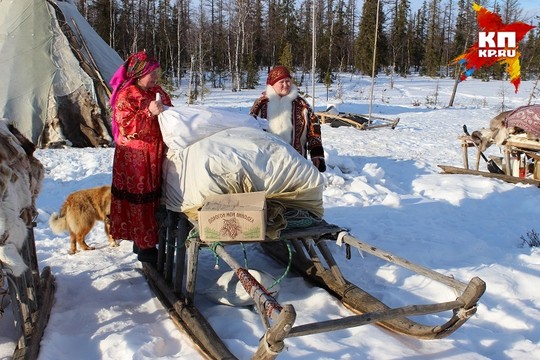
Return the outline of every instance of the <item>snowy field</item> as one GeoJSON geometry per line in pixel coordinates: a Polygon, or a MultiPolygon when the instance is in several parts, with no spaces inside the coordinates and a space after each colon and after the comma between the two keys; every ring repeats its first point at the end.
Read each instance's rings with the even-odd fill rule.
{"type": "MultiPolygon", "coordinates": [[[[437,164],[462,166],[462,154],[459,139],[464,123],[472,131],[488,125],[488,121],[501,110],[526,105],[534,84],[523,81],[516,95],[510,82],[469,80],[459,84],[453,108],[447,107],[454,83],[450,78],[441,80],[413,76],[394,80],[393,88],[388,77],[377,77],[373,97],[373,115],[400,120],[395,130],[385,127],[366,131],[323,125],[322,132],[328,167],[324,195],[325,220],[347,228],[355,237],[419,264],[466,282],[477,275],[487,283],[487,291],[480,300],[477,313],[456,332],[446,339],[424,341],[393,334],[373,324],[322,334],[286,339],[286,347],[278,359],[540,359],[540,249],[523,246],[522,237],[532,230],[540,232],[540,189],[527,185],[515,185],[484,177],[442,174],[437,164]]],[[[48,226],[49,215],[59,209],[66,196],[76,190],[110,183],[113,149],[36,150],[36,155],[46,168],[44,183],[37,203],[39,214],[34,232],[40,269],[49,265],[56,280],[55,304],[41,343],[40,360],[203,359],[188,337],[176,328],[147,285],[129,242],[123,240],[118,248],[109,248],[101,225],[94,228],[86,242],[98,249],[69,255],[69,235],[54,235],[48,226]]],[[[374,257],[354,251],[351,262],[345,259],[344,249],[329,244],[347,278],[393,307],[454,300],[455,294],[444,286],[374,257]]],[[[201,253],[197,300],[203,313],[238,359],[250,359],[265,328],[252,307],[232,307],[214,303],[205,294],[206,289],[228,268],[223,261],[215,271],[215,258],[208,250],[201,253]]],[[[278,300],[297,309],[297,325],[352,314],[323,290],[312,287],[291,272],[282,280],[278,300]]],[[[316,110],[321,111],[332,103],[342,112],[369,113],[370,78],[344,75],[328,91],[321,85],[317,86],[316,110]]],[[[262,90],[261,86],[255,90],[237,92],[214,90],[207,94],[203,104],[245,114],[262,90]]],[[[11,311],[9,307],[0,322],[0,359],[10,359],[15,345],[11,311]]],[[[286,270],[264,256],[257,246],[247,246],[249,265],[280,277],[286,270]]],[[[419,317],[424,322],[439,324],[448,319],[448,314],[419,317]]],[[[501,149],[491,146],[486,155],[502,155],[501,149]]],[[[183,104],[186,97],[182,88],[174,103],[183,104]]],[[[231,252],[243,263],[243,255],[240,249],[231,252]]],[[[471,148],[471,164],[475,153],[471,148]]]]}

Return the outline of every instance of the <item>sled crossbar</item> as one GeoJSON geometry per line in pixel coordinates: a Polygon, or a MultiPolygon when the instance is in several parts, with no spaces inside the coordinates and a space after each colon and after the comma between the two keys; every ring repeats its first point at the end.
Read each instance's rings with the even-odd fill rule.
{"type": "Polygon", "coordinates": [[[385,311],[373,312],[365,314],[346,317],[339,319],[330,320],[302,325],[297,326],[292,329],[287,337],[291,337],[302,336],[332,331],[365,325],[395,318],[431,314],[454,309],[463,306],[465,302],[458,300],[436,304],[418,305],[410,305],[385,311]]]}
{"type": "Polygon", "coordinates": [[[384,260],[395,264],[419,274],[434,280],[460,291],[464,291],[467,286],[468,285],[449,276],[444,275],[440,273],[420,265],[413,263],[410,261],[390,253],[374,246],[366,243],[347,234],[343,236],[343,242],[360,250],[371,254],[384,260]]]}

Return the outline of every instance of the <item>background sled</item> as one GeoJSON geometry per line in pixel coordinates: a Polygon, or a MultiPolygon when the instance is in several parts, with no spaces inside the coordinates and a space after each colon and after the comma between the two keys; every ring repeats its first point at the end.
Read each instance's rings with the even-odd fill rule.
{"type": "Polygon", "coordinates": [[[291,267],[314,285],[324,288],[355,313],[360,314],[322,322],[295,326],[296,311],[291,304],[282,305],[227,252],[226,247],[239,244],[234,242],[218,243],[205,243],[195,236],[189,236],[193,225],[183,214],[168,210],[160,238],[158,262],[155,267],[144,262],[143,270],[152,289],[168,311],[175,324],[189,335],[205,355],[215,359],[236,359],[197,308],[195,288],[197,278],[199,250],[203,247],[209,247],[234,270],[245,290],[255,302],[266,330],[262,336],[257,350],[252,359],[275,359],[284,348],[285,338],[326,332],[375,323],[397,333],[421,339],[434,339],[443,338],[451,334],[476,312],[476,303],[485,291],[485,283],[479,278],[475,277],[466,284],[376,248],[353,237],[343,228],[322,221],[309,227],[283,230],[280,241],[266,240],[259,242],[265,251],[279,261],[291,267]],[[329,249],[327,243],[337,243],[346,246],[348,255],[353,247],[408,269],[451,287],[458,293],[458,297],[447,302],[423,305],[411,305],[392,309],[345,278],[329,249]],[[440,325],[426,325],[409,319],[410,316],[438,313],[452,311],[451,319],[440,325]]]}
{"type": "Polygon", "coordinates": [[[316,112],[315,114],[318,116],[322,124],[329,124],[333,127],[347,126],[351,126],[359,130],[367,130],[382,127],[390,127],[393,129],[398,125],[400,118],[392,119],[387,119],[387,118],[371,116],[371,122],[369,115],[342,113],[334,114],[330,112],[316,112]]]}
{"type": "Polygon", "coordinates": [[[463,135],[458,138],[461,143],[463,161],[463,168],[445,165],[437,165],[442,169],[444,173],[455,174],[467,174],[495,178],[511,183],[522,183],[540,186],[540,153],[540,142],[538,141],[527,139],[525,134],[510,135],[503,144],[504,156],[496,158],[491,157],[491,161],[499,162],[500,167],[504,172],[501,174],[480,170],[480,162],[482,154],[475,145],[470,135],[463,135]],[[474,168],[470,169],[468,148],[474,147],[476,152],[474,168]],[[519,165],[518,159],[523,158],[529,159],[522,165],[521,173],[514,167],[519,165]]]}

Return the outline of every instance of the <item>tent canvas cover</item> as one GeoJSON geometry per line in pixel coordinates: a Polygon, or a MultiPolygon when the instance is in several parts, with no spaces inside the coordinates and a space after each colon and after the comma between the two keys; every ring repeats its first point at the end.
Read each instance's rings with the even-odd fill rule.
{"type": "Polygon", "coordinates": [[[72,146],[77,147],[107,146],[111,144],[109,95],[108,82],[123,60],[92,28],[79,12],[73,0],[0,0],[0,103],[0,118],[13,125],[37,146],[42,147],[72,146]]]}

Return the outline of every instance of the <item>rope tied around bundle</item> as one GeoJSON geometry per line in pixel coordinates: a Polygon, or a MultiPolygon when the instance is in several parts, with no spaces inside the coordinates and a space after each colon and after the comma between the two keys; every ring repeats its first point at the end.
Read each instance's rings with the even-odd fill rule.
{"type": "Polygon", "coordinates": [[[286,229],[306,228],[314,225],[320,222],[321,219],[314,217],[309,211],[300,209],[289,209],[285,212],[284,217],[286,218],[287,224],[286,229]]]}

